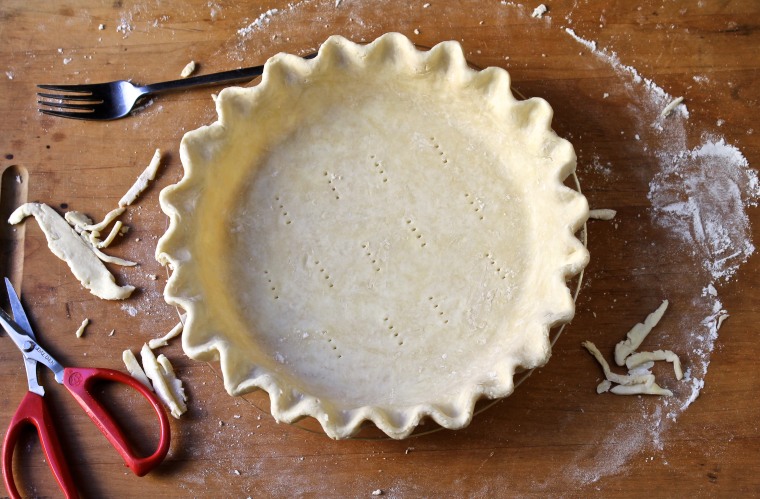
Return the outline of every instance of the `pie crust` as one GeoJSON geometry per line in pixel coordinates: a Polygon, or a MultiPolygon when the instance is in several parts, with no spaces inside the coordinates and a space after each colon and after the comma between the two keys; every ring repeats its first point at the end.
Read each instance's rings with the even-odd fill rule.
{"type": "Polygon", "coordinates": [[[281,53],[268,60],[261,82],[253,88],[226,88],[215,98],[219,121],[184,135],[180,148],[185,177],[161,192],[161,206],[171,222],[156,251],[158,260],[174,269],[165,289],[165,299],[188,312],[182,347],[194,360],[220,360],[226,391],[235,396],[261,387],[270,394],[272,415],[279,421],[292,422],[311,415],[331,438],[348,438],[368,419],[392,438],[406,438],[426,416],[450,430],[468,425],[477,399],[506,397],[513,391],[514,372],[543,365],[550,357],[549,329],[572,319],[575,305],[565,282],[585,267],[589,254],[575,235],[589,215],[586,198],[563,183],[575,171],[574,147],[551,131],[552,108],[542,99],[515,100],[507,71],[496,67],[478,71],[469,68],[458,42],[445,42],[421,52],[405,36],[391,32],[364,46],[335,35],[323,44],[314,60],[281,53]]]}

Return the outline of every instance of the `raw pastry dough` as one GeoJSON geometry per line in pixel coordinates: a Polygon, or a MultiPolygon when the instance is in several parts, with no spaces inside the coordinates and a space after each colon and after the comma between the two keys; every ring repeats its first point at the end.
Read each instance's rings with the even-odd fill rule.
{"type": "Polygon", "coordinates": [[[659,322],[667,309],[669,302],[665,299],[656,310],[648,315],[643,323],[637,323],[627,334],[626,340],[619,342],[615,348],[615,361],[618,366],[624,366],[627,357],[636,351],[646,337],[659,322]]]}
{"type": "Polygon", "coordinates": [[[147,187],[150,181],[154,179],[160,165],[161,155],[160,149],[156,149],[154,155],[146,168],[138,177],[134,184],[133,184],[119,201],[119,207],[122,208],[129,205],[134,202],[137,198],[147,187]]]}
{"type": "Polygon", "coordinates": [[[186,318],[186,314],[182,314],[178,323],[165,335],[163,337],[151,339],[148,344],[149,348],[154,349],[164,346],[168,346],[168,341],[178,336],[182,333],[184,326],[184,322],[186,318]]]}
{"type": "Polygon", "coordinates": [[[111,300],[127,298],[135,288],[129,285],[119,287],[115,282],[115,278],[102,263],[96,253],[101,253],[90,243],[86,236],[78,234],[63,217],[50,207],[41,203],[27,203],[17,208],[11,215],[9,219],[10,224],[17,224],[30,215],[34,216],[45,235],[50,249],[53,253],[68,264],[73,273],[85,288],[98,297],[111,300]]]}
{"type": "Polygon", "coordinates": [[[616,215],[616,210],[608,209],[595,209],[589,211],[589,219],[595,219],[607,221],[612,220],[616,215]]]}
{"type": "Polygon", "coordinates": [[[573,147],[550,129],[552,110],[542,99],[514,100],[507,72],[496,67],[477,72],[469,68],[457,42],[445,42],[423,53],[401,34],[388,34],[364,46],[337,36],[328,39],[312,61],[281,53],[267,62],[261,83],[253,88],[226,88],[215,99],[220,121],[185,135],[180,148],[185,178],[161,192],[161,205],[171,224],[157,246],[157,260],[174,268],[164,292],[167,302],[188,311],[182,347],[193,359],[220,360],[227,392],[238,395],[260,387],[269,392],[273,417],[289,423],[313,415],[331,438],[351,437],[367,419],[393,438],[407,437],[426,415],[448,429],[468,425],[476,399],[505,397],[512,392],[514,371],[543,365],[550,357],[549,328],[571,320],[575,307],[565,281],[583,269],[589,254],[574,234],[588,217],[586,198],[563,184],[576,165],[573,147]]]}
{"type": "Polygon", "coordinates": [[[148,345],[144,344],[141,350],[142,365],[146,376],[151,380],[153,389],[157,395],[170,410],[171,415],[178,419],[187,409],[186,403],[186,398],[181,380],[176,377],[172,366],[168,359],[162,354],[156,357],[148,345]]]}
{"type": "Polygon", "coordinates": [[[152,391],[154,391],[150,381],[131,350],[128,349],[123,351],[122,355],[122,359],[130,375],[136,379],[142,384],[152,391]]]}
{"type": "Polygon", "coordinates": [[[652,352],[641,352],[633,353],[625,359],[625,364],[628,369],[632,369],[648,362],[657,361],[667,361],[673,363],[674,373],[677,380],[681,380],[683,377],[683,373],[679,357],[673,352],[669,350],[657,350],[652,352]]]}
{"type": "Polygon", "coordinates": [[[89,324],[89,319],[85,318],[75,332],[75,336],[78,338],[82,337],[84,333],[85,329],[89,324]]]}
{"type": "Polygon", "coordinates": [[[190,76],[195,70],[196,69],[196,65],[195,61],[191,60],[182,70],[180,74],[181,78],[186,78],[190,76]]]}
{"type": "Polygon", "coordinates": [[[608,364],[596,346],[588,341],[581,343],[595,358],[602,368],[606,379],[597,386],[597,393],[610,392],[621,395],[634,395],[643,394],[673,396],[672,392],[659,386],[655,381],[655,377],[650,370],[654,365],[655,361],[667,361],[673,364],[674,371],[677,381],[684,377],[679,357],[671,350],[658,350],[651,352],[634,352],[661,319],[668,306],[668,301],[664,300],[658,309],[648,315],[644,322],[636,324],[627,334],[626,339],[618,343],[615,348],[615,360],[617,364],[628,368],[628,375],[620,375],[612,372],[608,364]],[[618,384],[612,387],[612,383],[618,384]]]}

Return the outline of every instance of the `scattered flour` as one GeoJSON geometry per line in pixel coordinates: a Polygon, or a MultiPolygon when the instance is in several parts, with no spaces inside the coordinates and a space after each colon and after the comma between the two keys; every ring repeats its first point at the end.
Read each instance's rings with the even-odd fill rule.
{"type": "MultiPolygon", "coordinates": [[[[717,284],[728,281],[755,251],[747,208],[758,204],[760,197],[760,182],[740,150],[721,137],[705,134],[695,140],[687,131],[686,122],[690,116],[687,107],[634,68],[622,63],[616,53],[580,36],[572,28],[562,28],[569,36],[611,67],[621,79],[635,107],[633,116],[640,131],[635,134],[635,143],[640,144],[645,157],[653,157],[658,170],[649,183],[651,224],[662,229],[683,255],[685,262],[694,262],[697,271],[692,281],[702,282],[703,289],[695,289],[690,302],[682,306],[696,312],[683,315],[676,328],[682,357],[688,367],[684,377],[686,387],[653,408],[642,403],[639,411],[633,411],[626,422],[593,442],[592,451],[582,451],[568,470],[570,476],[587,485],[623,470],[628,460],[647,448],[662,449],[661,436],[698,397],[703,388],[720,326],[727,315],[718,296],[717,284]],[[672,103],[670,113],[662,113],[672,103]]],[[[707,77],[695,76],[693,81],[700,83],[708,82],[707,77]]]]}
{"type": "Polygon", "coordinates": [[[222,6],[219,4],[215,2],[210,1],[206,4],[209,9],[209,15],[211,20],[214,21],[217,19],[222,11],[222,6]]]}
{"type": "Polygon", "coordinates": [[[238,29],[237,33],[242,38],[249,39],[251,34],[261,29],[271,22],[272,17],[281,12],[280,10],[275,8],[276,9],[270,9],[262,13],[254,20],[246,25],[245,27],[238,29]]]}
{"type": "Polygon", "coordinates": [[[119,22],[116,27],[116,31],[122,34],[123,38],[127,38],[134,28],[132,24],[132,16],[129,12],[121,17],[119,22]]]}
{"type": "MultiPolygon", "coordinates": [[[[579,43],[587,48],[600,58],[609,64],[612,68],[618,72],[627,73],[632,80],[633,84],[638,85],[643,84],[648,92],[652,103],[661,110],[665,108],[673,101],[673,97],[651,80],[641,76],[639,72],[633,67],[622,63],[619,58],[616,52],[607,50],[606,48],[598,48],[596,42],[587,40],[581,37],[571,28],[564,28],[564,31],[579,43]]],[[[671,113],[678,114],[687,119],[689,115],[687,107],[680,102],[671,113]]],[[[657,122],[661,122],[663,117],[658,113],[655,120],[657,122]]]]}
{"type": "Polygon", "coordinates": [[[655,213],[654,222],[671,231],[689,247],[698,252],[703,265],[715,281],[729,279],[755,250],[751,236],[750,224],[745,208],[749,205],[756,205],[760,192],[756,171],[748,169],[748,162],[737,148],[726,143],[724,139],[707,136],[699,147],[673,155],[673,151],[661,151],[660,156],[662,169],[650,183],[649,198],[655,213]]]}
{"type": "Polygon", "coordinates": [[[138,309],[133,306],[125,304],[123,304],[120,308],[128,313],[130,317],[136,317],[138,313],[138,309]]]}

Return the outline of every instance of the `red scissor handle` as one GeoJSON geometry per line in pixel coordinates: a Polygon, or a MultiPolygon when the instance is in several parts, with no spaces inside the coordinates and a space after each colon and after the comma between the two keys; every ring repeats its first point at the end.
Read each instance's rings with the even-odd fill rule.
{"type": "Polygon", "coordinates": [[[2,464],[5,486],[12,498],[17,499],[21,497],[17,490],[13,476],[12,460],[14,451],[20,435],[24,427],[31,425],[36,427],[40,442],[50,467],[61,489],[65,494],[67,498],[78,498],[77,490],[62,452],[53,424],[53,420],[42,397],[32,392],[27,392],[10,423],[2,448],[2,464]]]}
{"type": "Polygon", "coordinates": [[[109,369],[97,368],[65,368],[63,384],[74,397],[87,414],[122,457],[129,468],[138,476],[143,476],[164,460],[170,444],[170,427],[168,417],[163,407],[155,394],[134,378],[121,372],[109,369]],[[139,457],[134,454],[131,447],[128,443],[122,430],[113,418],[93,396],[90,390],[97,380],[121,383],[129,386],[136,390],[150,402],[158,417],[160,425],[160,435],[158,447],[152,455],[145,457],[139,457]]]}

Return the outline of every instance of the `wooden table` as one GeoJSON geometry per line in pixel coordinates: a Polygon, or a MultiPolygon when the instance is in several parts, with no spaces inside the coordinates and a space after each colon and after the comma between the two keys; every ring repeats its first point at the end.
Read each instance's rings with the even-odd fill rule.
{"type": "MultiPolygon", "coordinates": [[[[706,251],[692,217],[681,230],[667,225],[662,200],[649,194],[668,181],[672,202],[700,201],[700,186],[666,173],[669,166],[710,169],[713,180],[747,169],[736,163],[742,156],[753,166],[760,164],[760,132],[757,121],[760,69],[760,5],[753,1],[659,2],[553,1],[543,19],[532,18],[533,3],[426,0],[412,1],[303,0],[295,2],[168,1],[58,2],[6,0],[0,7],[0,163],[4,169],[2,218],[23,199],[45,202],[63,211],[80,210],[98,219],[114,206],[159,146],[168,156],[157,180],[123,218],[131,230],[110,251],[140,263],[135,269],[113,269],[119,281],[136,285],[140,290],[124,302],[104,302],[90,295],[48,250],[42,233],[32,221],[16,231],[3,227],[2,271],[18,284],[42,342],[66,364],[123,368],[119,354],[169,330],[177,321],[176,311],[161,299],[167,273],[153,260],[154,245],[168,223],[158,207],[158,192],[183,176],[177,148],[183,133],[216,119],[208,89],[158,97],[132,118],[106,123],[65,120],[41,116],[36,109],[34,84],[92,82],[128,78],[141,82],[173,79],[192,58],[203,74],[261,62],[279,50],[307,54],[333,33],[366,42],[387,31],[400,31],[425,47],[447,39],[460,40],[472,64],[507,68],[519,93],[546,98],[555,109],[554,128],[573,142],[579,157],[578,175],[592,207],[617,209],[614,221],[588,223],[592,260],[585,274],[575,319],[558,340],[549,365],[533,373],[514,395],[479,414],[466,430],[437,432],[404,441],[374,440],[333,441],[307,428],[277,424],[268,413],[264,394],[232,399],[224,392],[218,366],[188,360],[177,341],[162,350],[173,362],[189,394],[189,412],[172,422],[173,444],[167,461],[144,479],[133,476],[69,397],[47,380],[67,454],[84,497],[177,496],[250,497],[273,496],[367,497],[379,489],[384,496],[747,496],[759,494],[760,345],[757,341],[758,258],[738,266],[737,256],[720,263],[721,253],[751,239],[760,226],[760,217],[744,187],[737,207],[726,194],[726,217],[748,216],[747,239],[729,235],[729,247],[706,251]],[[690,370],[691,381],[675,381],[669,366],[656,366],[659,383],[675,390],[674,398],[622,397],[594,392],[602,371],[579,344],[592,339],[608,357],[627,331],[667,298],[672,306],[644,347],[675,349],[690,370]],[[695,151],[706,144],[719,147],[721,138],[741,152],[708,162],[695,151]],[[705,321],[716,302],[731,315],[712,341],[705,321]],[[657,116],[667,97],[684,96],[689,115],[657,116]],[[723,280],[704,263],[736,264],[736,273],[723,280]],[[80,340],[73,333],[85,316],[93,322],[80,340]]],[[[5,338],[0,343],[0,423],[5,425],[26,390],[21,358],[5,338]]],[[[59,495],[34,437],[16,455],[17,478],[32,495],[59,495]]],[[[129,425],[150,435],[153,430],[140,404],[115,392],[110,403],[141,415],[129,425]]]]}

